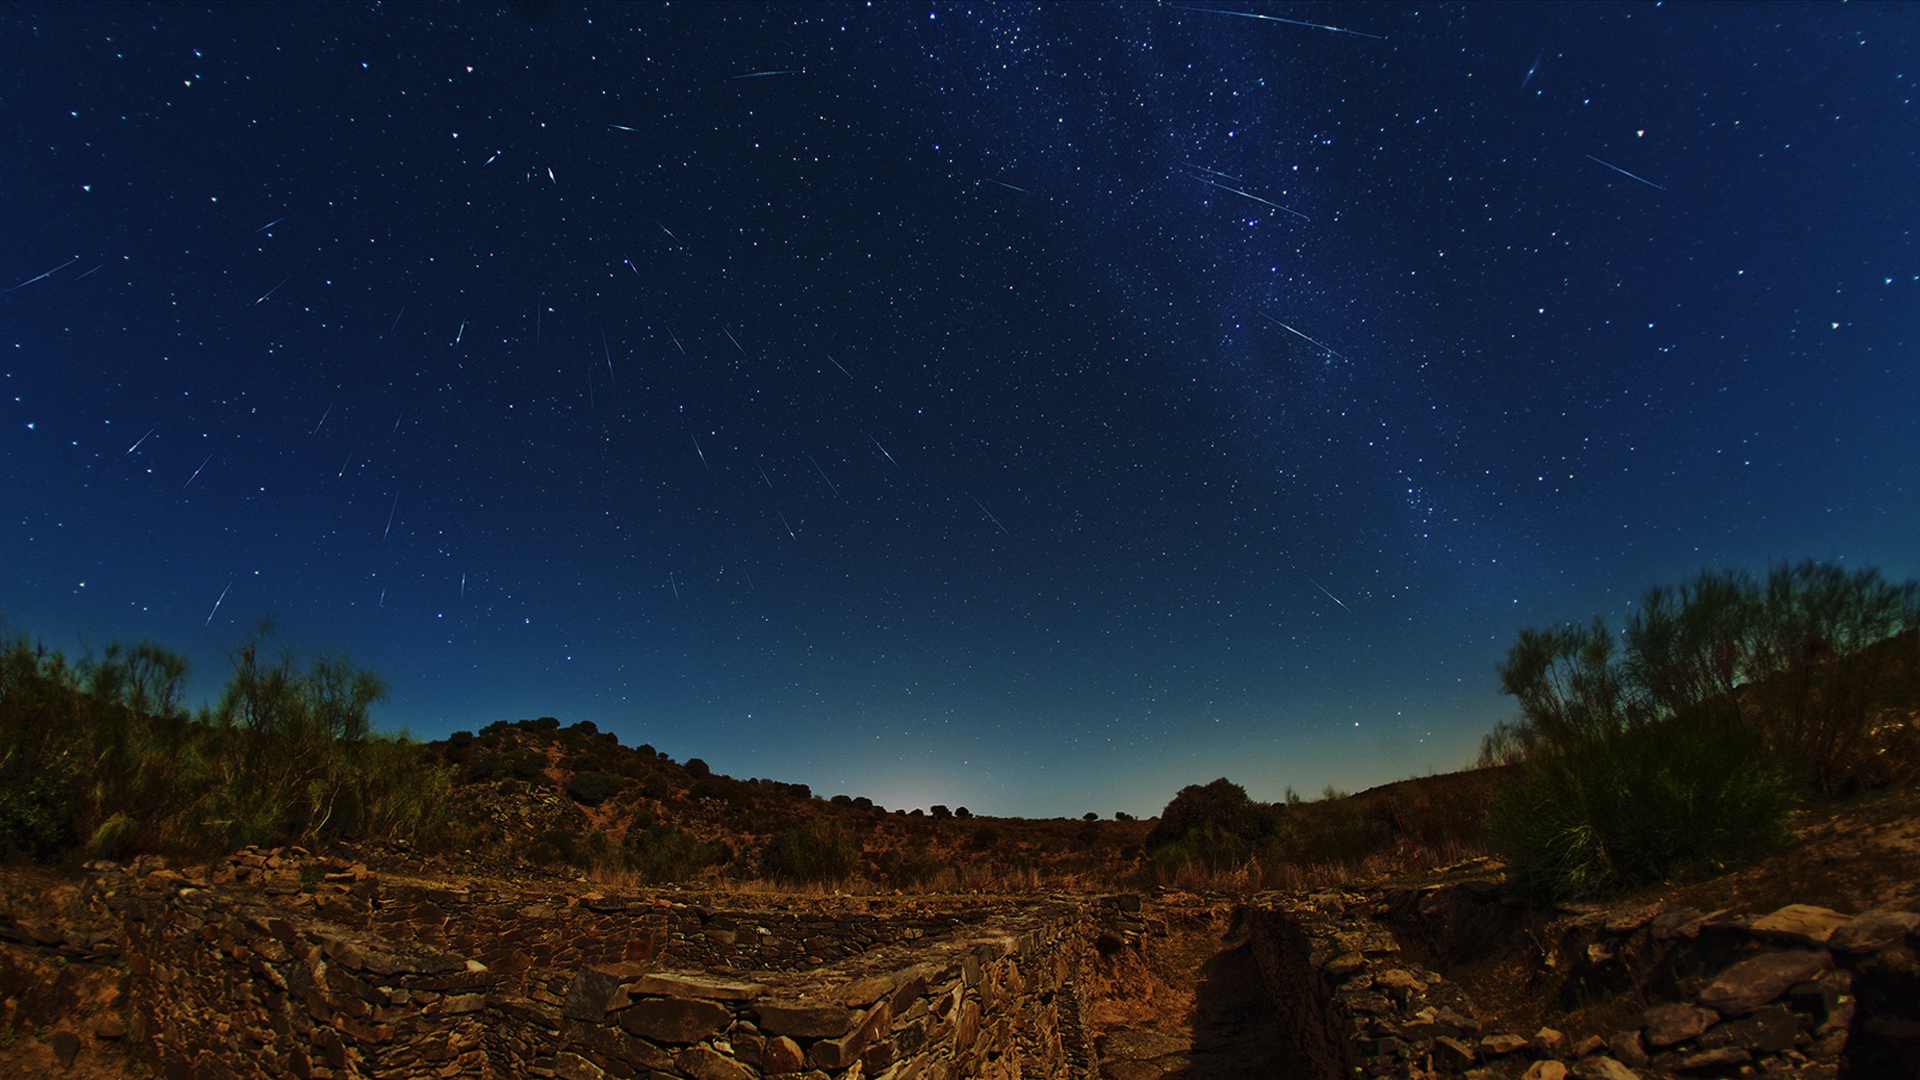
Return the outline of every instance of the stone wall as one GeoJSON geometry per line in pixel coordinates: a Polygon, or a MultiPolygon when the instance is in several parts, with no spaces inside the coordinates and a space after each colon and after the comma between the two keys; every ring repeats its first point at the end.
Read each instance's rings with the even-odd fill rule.
{"type": "Polygon", "coordinates": [[[451,886],[384,880],[364,867],[289,850],[241,853],[190,879],[168,869],[143,874],[97,863],[91,888],[95,905],[119,919],[118,952],[128,971],[129,1038],[172,1077],[542,1077],[743,1080],[789,1075],[808,1080],[958,1080],[962,1077],[1081,1079],[1093,1071],[1075,988],[1086,928],[1080,903],[709,897],[667,891],[576,895],[544,887],[451,886]]]}
{"type": "Polygon", "coordinates": [[[1907,1077],[1920,1075],[1920,914],[1882,910],[1853,915],[1796,904],[1758,915],[1661,905],[1573,908],[1532,931],[1533,940],[1547,943],[1539,959],[1541,991],[1566,1010],[1600,1001],[1626,1002],[1628,1022],[1575,1039],[1549,1026],[1529,1034],[1502,1029],[1497,1018],[1482,1015],[1450,979],[1409,958],[1393,928],[1417,936],[1431,963],[1459,954],[1465,935],[1487,946],[1518,909],[1493,882],[1469,882],[1458,886],[1324,893],[1266,904],[1245,913],[1254,949],[1276,1006],[1290,1019],[1313,1077],[1412,1078],[1447,1072],[1491,1080],[1631,1080],[1643,1076],[1907,1077]]]}

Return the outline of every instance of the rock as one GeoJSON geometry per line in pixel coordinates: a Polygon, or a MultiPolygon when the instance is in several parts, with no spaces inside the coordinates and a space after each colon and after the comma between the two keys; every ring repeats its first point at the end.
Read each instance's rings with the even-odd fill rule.
{"type": "Polygon", "coordinates": [[[552,1073],[561,1080],[602,1080],[607,1075],[605,1071],[587,1059],[571,1052],[561,1051],[555,1059],[552,1073]]]}
{"type": "Polygon", "coordinates": [[[1743,1015],[1771,1002],[1790,987],[1814,976],[1828,968],[1832,962],[1830,954],[1823,950],[1767,953],[1739,963],[1723,971],[1698,996],[1699,1003],[1724,1015],[1743,1015]]]}
{"type": "Polygon", "coordinates": [[[1606,1041],[1598,1035],[1591,1035],[1574,1044],[1571,1049],[1572,1056],[1584,1058],[1604,1050],[1606,1046],[1606,1041]]]}
{"type": "Polygon", "coordinates": [[[683,1051],[675,1056],[675,1064],[681,1072],[698,1080],[756,1080],[753,1073],[732,1059],[706,1047],[694,1047],[683,1051]]]}
{"type": "Polygon", "coordinates": [[[1646,1011],[1643,1017],[1647,1045],[1654,1047],[1666,1047],[1698,1036],[1720,1020],[1720,1015],[1713,1010],[1681,1003],[1656,1006],[1646,1011]]]}
{"type": "Polygon", "coordinates": [[[1364,954],[1358,951],[1348,951],[1334,957],[1327,962],[1325,968],[1328,974],[1336,977],[1347,975],[1364,967],[1366,962],[1364,954]]]}
{"type": "Polygon", "coordinates": [[[1603,924],[1606,931],[1613,934],[1628,934],[1650,924],[1661,913],[1661,905],[1654,904],[1626,908],[1612,913],[1603,924]]]}
{"type": "Polygon", "coordinates": [[[94,1029],[94,1034],[97,1038],[110,1040],[123,1038],[127,1032],[126,1024],[121,1016],[117,1013],[109,1013],[102,1016],[96,1023],[94,1029]]]}
{"type": "Polygon", "coordinates": [[[1192,1044],[1188,1041],[1156,1031],[1141,1029],[1119,1029],[1100,1037],[1101,1056],[1119,1059],[1146,1060],[1186,1051],[1192,1044]]]}
{"type": "Polygon", "coordinates": [[[857,1014],[841,1005],[810,1005],[762,1001],[755,1008],[759,1028],[768,1033],[788,1035],[800,1038],[838,1037],[850,1029],[857,1014]]]}
{"type": "Polygon", "coordinates": [[[1616,1033],[1608,1041],[1608,1055],[1630,1067],[1637,1068],[1644,1067],[1648,1062],[1648,1054],[1642,1042],[1640,1031],[1636,1029],[1616,1033]]]}
{"type": "Polygon", "coordinates": [[[1719,1026],[1702,1037],[1699,1044],[1703,1050],[1728,1046],[1739,1047],[1754,1053],[1777,1053],[1792,1048],[1800,1031],[1800,1021],[1791,1009],[1776,1005],[1719,1026]]]}
{"type": "Polygon", "coordinates": [[[1566,1050],[1568,1040],[1564,1033],[1556,1029],[1544,1027],[1533,1036],[1528,1045],[1529,1052],[1537,1057],[1555,1057],[1566,1050]]]}
{"type": "Polygon", "coordinates": [[[805,1068],[805,1054],[793,1039],[783,1035],[769,1039],[762,1051],[761,1071],[768,1075],[786,1074],[799,1072],[805,1068]]]}
{"type": "Polygon", "coordinates": [[[725,1007],[709,1001],[662,998],[640,1000],[619,1014],[619,1025],[632,1034],[662,1042],[683,1044],[696,1042],[717,1033],[732,1021],[732,1015],[725,1007]]]}
{"type": "Polygon", "coordinates": [[[1533,1063],[1521,1077],[1520,1080],[1564,1080],[1568,1072],[1567,1067],[1561,1062],[1551,1059],[1545,1059],[1533,1063]]]}
{"type": "Polygon", "coordinates": [[[1823,946],[1835,930],[1850,921],[1850,917],[1831,909],[1809,905],[1792,904],[1754,921],[1749,929],[1755,937],[1812,946],[1823,946]]]}
{"type": "Polygon", "coordinates": [[[1479,1050],[1482,1058],[1502,1057],[1518,1051],[1528,1046],[1530,1042],[1526,1038],[1508,1033],[1498,1033],[1484,1036],[1479,1043],[1479,1050]]]}
{"type": "Polygon", "coordinates": [[[1680,937],[1691,938],[1697,937],[1706,916],[1696,909],[1689,907],[1678,907],[1662,911],[1651,920],[1651,934],[1657,940],[1669,940],[1680,937]]]}
{"type": "Polygon", "coordinates": [[[1475,1062],[1477,1054],[1474,1047],[1450,1036],[1438,1036],[1434,1040],[1432,1053],[1435,1067],[1443,1071],[1452,1072],[1463,1072],[1475,1062]]]}
{"type": "Polygon", "coordinates": [[[71,1068],[81,1048],[81,1039],[71,1031],[58,1031],[51,1036],[51,1045],[55,1058],[63,1069],[71,1068]]]}
{"type": "Polygon", "coordinates": [[[1578,1080],[1639,1080],[1638,1074],[1622,1063],[1604,1054],[1586,1058],[1575,1065],[1572,1070],[1572,1075],[1578,1080]]]}
{"type": "Polygon", "coordinates": [[[1876,909],[1858,915],[1834,931],[1825,944],[1829,949],[1852,953],[1872,953],[1898,943],[1906,936],[1920,930],[1920,913],[1876,909]]]}
{"type": "Polygon", "coordinates": [[[602,967],[589,965],[578,970],[568,987],[562,1010],[562,1016],[589,1022],[597,1023],[603,1020],[614,995],[620,989],[621,979],[619,974],[602,967]]]}
{"type": "Polygon", "coordinates": [[[1673,1063],[1674,1068],[1685,1071],[1721,1069],[1748,1064],[1752,1061],[1752,1055],[1746,1050],[1734,1047],[1724,1047],[1705,1051],[1683,1057],[1673,1063]]]}
{"type": "Polygon", "coordinates": [[[642,974],[630,988],[630,993],[681,998],[693,998],[709,1000],[755,1000],[765,988],[757,983],[726,980],[705,976],[659,973],[642,974]]]}

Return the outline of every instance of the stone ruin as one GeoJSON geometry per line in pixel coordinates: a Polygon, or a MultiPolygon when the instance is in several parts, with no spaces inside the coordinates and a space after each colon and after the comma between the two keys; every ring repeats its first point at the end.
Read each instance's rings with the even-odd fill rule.
{"type": "MultiPolygon", "coordinates": [[[[653,889],[618,895],[574,884],[432,883],[394,879],[341,859],[318,859],[297,848],[240,852],[195,875],[94,863],[82,899],[95,918],[86,932],[0,916],[0,945],[124,970],[121,1006],[95,1023],[94,1039],[121,1040],[170,1079],[269,1076],[320,1078],[644,1077],[650,1080],[960,1080],[1095,1080],[1104,1071],[1086,1022],[1085,967],[1111,948],[1138,948],[1147,926],[1140,896],[1031,898],[712,895],[653,889]]],[[[1590,909],[1559,920],[1544,964],[1565,966],[1570,987],[1648,1002],[1636,1025],[1575,1041],[1553,1030],[1507,1031],[1436,970],[1516,904],[1489,881],[1456,885],[1263,897],[1238,909],[1230,937],[1246,942],[1302,1075],[1330,1080],[1459,1074],[1489,1080],[1631,1080],[1634,1076],[1920,1076],[1920,916],[1898,912],[1842,914],[1795,906],[1762,917],[1661,908],[1590,909]]],[[[1192,1060],[1175,1051],[1156,1059],[1106,1062],[1115,1079],[1179,1075],[1192,1060]]],[[[85,1044],[78,1033],[53,1034],[56,1056],[69,1063],[85,1044]]]]}

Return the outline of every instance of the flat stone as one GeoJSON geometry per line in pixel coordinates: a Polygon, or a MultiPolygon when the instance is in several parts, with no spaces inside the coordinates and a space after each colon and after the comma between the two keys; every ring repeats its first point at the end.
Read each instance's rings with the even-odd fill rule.
{"type": "Polygon", "coordinates": [[[651,998],[637,1002],[618,1014],[620,1026],[632,1034],[662,1042],[683,1044],[696,1042],[717,1033],[731,1022],[732,1014],[725,1007],[710,1001],[663,998],[651,998]]]}
{"type": "Polygon", "coordinates": [[[616,992],[620,989],[621,977],[616,973],[592,966],[586,966],[578,970],[568,986],[562,1009],[562,1015],[568,1018],[597,1023],[603,1019],[616,992]]]}
{"type": "Polygon", "coordinates": [[[1738,1047],[1757,1054],[1782,1052],[1793,1047],[1801,1028],[1798,1016],[1784,1005],[1774,1005],[1721,1025],[1701,1038],[1700,1045],[1703,1050],[1727,1046],[1738,1047]]]}
{"type": "Polygon", "coordinates": [[[678,1053],[674,1060],[678,1070],[696,1080],[757,1080],[754,1074],[730,1058],[706,1047],[693,1047],[678,1053]]]}
{"type": "Polygon", "coordinates": [[[1647,1044],[1653,1047],[1666,1047],[1698,1036],[1720,1020],[1720,1014],[1714,1010],[1682,1003],[1673,1003],[1649,1008],[1643,1016],[1647,1044]]]}
{"type": "Polygon", "coordinates": [[[1119,1029],[1101,1037],[1102,1056],[1106,1058],[1137,1060],[1148,1060],[1186,1051],[1191,1047],[1190,1041],[1148,1029],[1119,1029]]]}
{"type": "Polygon", "coordinates": [[[587,1059],[571,1052],[561,1051],[556,1056],[553,1067],[553,1073],[560,1080],[602,1080],[607,1075],[605,1071],[587,1059]]]}
{"type": "Polygon", "coordinates": [[[1347,975],[1364,967],[1366,962],[1364,954],[1359,951],[1355,950],[1341,953],[1328,961],[1325,968],[1328,974],[1335,976],[1347,975]]]}
{"type": "Polygon", "coordinates": [[[844,1006],[829,1004],[808,1004],[759,1001],[755,1007],[758,1025],[764,1032],[801,1038],[835,1038],[850,1030],[857,1014],[844,1006]]]}
{"type": "Polygon", "coordinates": [[[1586,1058],[1576,1064],[1572,1070],[1572,1075],[1578,1080],[1639,1080],[1638,1074],[1622,1063],[1604,1054],[1586,1058]]]}
{"type": "Polygon", "coordinates": [[[1473,1046],[1449,1036],[1439,1036],[1434,1039],[1433,1048],[1434,1064],[1445,1071],[1460,1072],[1471,1066],[1476,1059],[1477,1053],[1473,1046]]]}
{"type": "Polygon", "coordinates": [[[1858,915],[1834,931],[1825,944],[1829,949],[1853,953],[1873,953],[1899,943],[1906,936],[1920,930],[1920,914],[1912,912],[1875,909],[1858,915]]]}
{"type": "Polygon", "coordinates": [[[1567,1036],[1561,1031],[1548,1027],[1542,1027],[1529,1042],[1530,1052],[1541,1057],[1553,1057],[1563,1053],[1567,1045],[1567,1036]]]}
{"type": "Polygon", "coordinates": [[[1606,932],[1614,934],[1624,934],[1636,931],[1652,922],[1661,911],[1661,905],[1653,904],[1625,908],[1611,913],[1603,925],[1606,932]]]}
{"type": "Polygon", "coordinates": [[[783,1035],[769,1039],[763,1048],[761,1058],[761,1071],[768,1075],[787,1074],[801,1072],[805,1067],[805,1054],[793,1039],[783,1035]]]}
{"type": "Polygon", "coordinates": [[[1684,906],[1663,910],[1650,923],[1652,936],[1657,940],[1669,940],[1679,937],[1696,938],[1706,915],[1694,908],[1684,906]]]}
{"type": "Polygon", "coordinates": [[[63,1069],[71,1068],[81,1048],[81,1039],[71,1031],[58,1031],[51,1036],[51,1045],[55,1058],[63,1069]]]}
{"type": "Polygon", "coordinates": [[[1566,1065],[1559,1061],[1550,1058],[1533,1062],[1519,1080],[1564,1080],[1568,1073],[1566,1065]]]}
{"type": "Polygon", "coordinates": [[[564,1018],[561,1025],[562,1045],[585,1048],[607,1058],[618,1059],[645,1069],[660,1072],[670,1071],[675,1064],[671,1055],[644,1040],[636,1038],[617,1028],[564,1018]]]}
{"type": "Polygon", "coordinates": [[[1748,930],[1756,937],[1812,946],[1823,946],[1835,930],[1850,921],[1851,917],[1832,909],[1810,905],[1792,904],[1755,920],[1748,930]]]}
{"type": "Polygon", "coordinates": [[[1480,1054],[1485,1057],[1498,1057],[1514,1053],[1528,1046],[1529,1040],[1524,1037],[1508,1033],[1498,1033],[1484,1036],[1479,1043],[1480,1054]]]}
{"type": "Polygon", "coordinates": [[[1793,985],[1813,977],[1832,965],[1831,955],[1823,950],[1767,953],[1736,964],[1722,972],[1700,993],[1698,1000],[1701,1005],[1725,1015],[1743,1015],[1768,1004],[1793,985]]]}
{"type": "Polygon", "coordinates": [[[1720,1069],[1747,1064],[1752,1061],[1752,1055],[1746,1050],[1734,1047],[1723,1047],[1685,1056],[1672,1064],[1674,1068],[1685,1071],[1720,1069]]]}
{"type": "Polygon", "coordinates": [[[757,999],[764,990],[764,986],[758,983],[728,980],[705,976],[661,973],[643,973],[629,988],[630,993],[648,995],[721,1001],[725,1000],[744,1001],[757,999]]]}
{"type": "Polygon", "coordinates": [[[1608,1041],[1608,1054],[1615,1059],[1632,1068],[1639,1068],[1647,1065],[1649,1058],[1638,1029],[1617,1032],[1608,1041]]]}

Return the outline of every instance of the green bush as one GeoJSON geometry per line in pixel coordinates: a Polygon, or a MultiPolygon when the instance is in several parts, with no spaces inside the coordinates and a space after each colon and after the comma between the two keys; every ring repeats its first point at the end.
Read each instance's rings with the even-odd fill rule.
{"type": "Polygon", "coordinates": [[[729,845],[721,841],[703,842],[678,827],[636,821],[629,829],[623,845],[626,864],[646,883],[653,884],[692,880],[708,867],[723,865],[732,859],[733,853],[729,845]]]}
{"type": "Polygon", "coordinates": [[[761,852],[760,872],[764,877],[785,884],[823,884],[843,881],[852,875],[858,864],[861,850],[857,841],[836,823],[815,821],[773,836],[761,852]]]}
{"type": "Polygon", "coordinates": [[[619,776],[592,772],[576,774],[569,782],[566,789],[569,796],[577,802],[590,807],[599,805],[624,789],[628,782],[619,776]]]}
{"type": "Polygon", "coordinates": [[[1597,733],[1537,751],[1496,795],[1488,820],[1492,840],[1507,858],[1512,881],[1542,900],[1603,895],[1683,876],[1708,875],[1757,857],[1785,841],[1791,799],[1788,784],[1752,730],[1706,713],[1692,713],[1640,726],[1597,733]]]}

